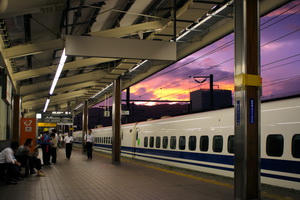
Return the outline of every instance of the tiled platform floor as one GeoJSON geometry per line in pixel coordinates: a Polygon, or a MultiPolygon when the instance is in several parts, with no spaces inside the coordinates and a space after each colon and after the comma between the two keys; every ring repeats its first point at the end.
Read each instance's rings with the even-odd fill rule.
{"type": "MultiPolygon", "coordinates": [[[[218,181],[214,183],[210,180],[204,179],[197,174],[187,174],[183,171],[169,171],[169,168],[161,168],[161,166],[146,163],[130,159],[121,159],[121,165],[115,165],[111,164],[111,158],[105,154],[95,153],[93,160],[89,160],[81,152],[81,150],[74,148],[70,160],[66,159],[64,149],[58,150],[58,162],[51,166],[44,166],[42,170],[46,173],[46,177],[39,177],[32,175],[16,185],[10,185],[0,184],[0,199],[3,200],[51,200],[86,200],[90,199],[113,200],[119,199],[138,200],[155,200],[159,199],[166,200],[191,199],[208,200],[223,200],[234,199],[232,185],[218,181]]],[[[291,192],[284,193],[273,190],[276,194],[265,191],[261,199],[300,199],[300,194],[291,192]]]]}

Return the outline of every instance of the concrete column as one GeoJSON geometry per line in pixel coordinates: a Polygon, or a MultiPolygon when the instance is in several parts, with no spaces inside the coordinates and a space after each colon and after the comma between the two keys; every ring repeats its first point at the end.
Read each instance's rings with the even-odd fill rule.
{"type": "Polygon", "coordinates": [[[112,112],[113,130],[112,149],[112,164],[120,164],[121,144],[121,139],[120,135],[121,131],[121,77],[120,77],[116,79],[113,84],[113,108],[112,112]]]}
{"type": "MultiPolygon", "coordinates": [[[[88,102],[86,99],[83,104],[83,108],[82,123],[82,141],[85,141],[84,140],[84,136],[88,131],[88,102]]],[[[82,142],[82,153],[84,153],[85,152],[84,143],[85,142],[82,142]]]]}
{"type": "Polygon", "coordinates": [[[18,95],[14,95],[13,100],[13,122],[12,126],[13,134],[13,141],[19,141],[20,137],[20,120],[21,116],[20,113],[21,103],[20,96],[18,95]]]}

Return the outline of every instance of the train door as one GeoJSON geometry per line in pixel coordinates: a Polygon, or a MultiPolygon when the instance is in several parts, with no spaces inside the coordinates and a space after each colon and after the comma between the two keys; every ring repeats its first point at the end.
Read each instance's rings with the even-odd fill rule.
{"type": "Polygon", "coordinates": [[[132,134],[132,157],[133,159],[136,155],[136,147],[138,146],[138,142],[139,132],[140,131],[138,127],[137,129],[137,124],[139,123],[136,123],[133,129],[132,134]]]}

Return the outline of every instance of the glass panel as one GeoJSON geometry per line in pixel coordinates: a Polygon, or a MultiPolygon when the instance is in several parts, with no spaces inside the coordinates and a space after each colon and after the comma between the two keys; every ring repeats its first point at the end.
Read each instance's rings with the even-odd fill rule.
{"type": "Polygon", "coordinates": [[[213,151],[216,152],[222,152],[223,148],[223,137],[220,135],[216,135],[218,136],[214,136],[213,139],[213,151]]]}
{"type": "Polygon", "coordinates": [[[234,135],[230,135],[228,138],[228,152],[230,153],[234,153],[234,135]]]}
{"type": "Polygon", "coordinates": [[[168,146],[168,138],[169,137],[165,136],[163,138],[163,147],[165,150],[168,146]]]}
{"type": "Polygon", "coordinates": [[[279,157],[281,157],[283,155],[284,141],[283,136],[279,134],[272,134],[274,135],[269,135],[267,138],[266,152],[268,156],[279,157]]]}
{"type": "Polygon", "coordinates": [[[196,136],[190,136],[189,139],[189,150],[190,150],[194,151],[196,148],[196,136]]]}
{"type": "Polygon", "coordinates": [[[171,136],[170,143],[170,148],[172,149],[176,149],[176,136],[171,136]]]}
{"type": "Polygon", "coordinates": [[[150,145],[149,145],[152,149],[154,146],[154,137],[150,137],[150,145]]]}
{"type": "Polygon", "coordinates": [[[158,148],[160,148],[161,144],[161,137],[156,137],[156,143],[155,147],[158,148]]]}
{"type": "Polygon", "coordinates": [[[207,136],[201,136],[200,139],[200,151],[208,151],[209,141],[209,137],[207,136]]]}
{"type": "Polygon", "coordinates": [[[292,139],[292,153],[293,157],[298,158],[300,158],[300,134],[295,134],[292,139]]]}
{"type": "Polygon", "coordinates": [[[148,147],[148,137],[144,137],[144,147],[148,147]]]}
{"type": "Polygon", "coordinates": [[[180,136],[179,139],[179,149],[181,150],[185,150],[186,144],[186,137],[184,136],[180,136]]]}

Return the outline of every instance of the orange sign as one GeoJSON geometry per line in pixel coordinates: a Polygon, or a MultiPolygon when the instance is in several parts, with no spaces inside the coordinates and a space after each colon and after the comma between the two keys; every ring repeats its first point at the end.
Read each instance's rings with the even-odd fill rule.
{"type": "Polygon", "coordinates": [[[33,139],[33,147],[31,149],[33,152],[35,145],[36,147],[37,131],[37,127],[36,118],[21,118],[21,130],[20,141],[20,145],[23,145],[25,142],[27,138],[29,138],[33,139]]]}

